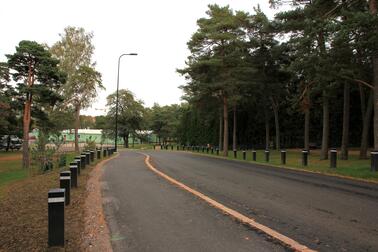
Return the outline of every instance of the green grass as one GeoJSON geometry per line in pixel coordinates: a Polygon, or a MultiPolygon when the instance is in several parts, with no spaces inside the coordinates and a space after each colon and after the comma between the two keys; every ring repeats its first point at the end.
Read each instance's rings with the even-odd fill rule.
{"type": "MultiPolygon", "coordinates": [[[[0,189],[6,185],[12,182],[23,179],[28,177],[29,171],[25,169],[22,169],[21,152],[0,152],[0,189]]],[[[67,165],[74,160],[76,154],[72,152],[67,153],[67,165]]],[[[40,172],[38,168],[32,167],[36,173],[40,172]]],[[[54,167],[56,170],[57,162],[54,162],[54,167]]]]}
{"type": "MultiPolygon", "coordinates": [[[[134,144],[134,148],[131,143],[130,145],[129,143],[129,148],[132,149],[139,149],[137,150],[144,149],[153,149],[153,145],[155,144],[134,144]]],[[[120,145],[118,148],[122,149],[123,147],[124,146],[120,147],[120,145]]]]}
{"type": "MultiPolygon", "coordinates": [[[[378,182],[378,172],[372,172],[370,169],[370,160],[359,160],[357,151],[350,151],[349,160],[340,160],[338,155],[337,164],[337,168],[330,168],[330,160],[320,160],[319,150],[312,150],[308,158],[308,166],[302,166],[302,154],[301,150],[286,150],[286,165],[281,165],[281,156],[280,152],[273,150],[270,151],[270,158],[269,162],[265,162],[265,154],[264,150],[257,150],[257,157],[256,162],[252,161],[252,153],[250,149],[246,153],[246,161],[249,162],[276,166],[296,169],[305,170],[327,174],[333,174],[350,177],[374,181],[378,182]]],[[[237,160],[243,160],[242,151],[238,151],[237,156],[237,160]]],[[[234,156],[233,151],[229,151],[227,158],[233,160],[234,156]]],[[[210,150],[208,154],[204,153],[200,150],[200,154],[211,155],[210,150]]],[[[215,150],[213,156],[217,156],[215,150]]],[[[220,152],[219,156],[221,156],[220,152]]]]}

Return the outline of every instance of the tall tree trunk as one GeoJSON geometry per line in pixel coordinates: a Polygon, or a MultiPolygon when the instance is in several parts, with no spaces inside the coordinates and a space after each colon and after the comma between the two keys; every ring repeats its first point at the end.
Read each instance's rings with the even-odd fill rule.
{"type": "Polygon", "coordinates": [[[341,157],[339,157],[343,160],[348,160],[348,153],[349,135],[349,131],[350,111],[350,84],[345,82],[344,87],[344,94],[343,115],[343,125],[342,134],[341,153],[341,157]]]}
{"type": "Polygon", "coordinates": [[[219,120],[219,134],[218,147],[220,151],[223,149],[222,143],[223,131],[223,118],[222,111],[220,111],[219,120]]]}
{"type": "Polygon", "coordinates": [[[363,126],[361,138],[361,143],[359,159],[367,159],[368,140],[370,125],[373,108],[373,102],[374,96],[373,91],[370,91],[369,97],[368,99],[368,103],[366,107],[366,111],[364,114],[363,122],[363,126]]]}
{"type": "Polygon", "coordinates": [[[269,131],[270,131],[268,112],[266,108],[266,105],[264,110],[265,114],[265,149],[269,149],[270,141],[269,131]]]}
{"type": "Polygon", "coordinates": [[[233,150],[236,150],[237,148],[237,120],[236,109],[236,105],[234,105],[233,108],[233,150]]]}
{"type": "Polygon", "coordinates": [[[309,133],[310,117],[310,111],[309,107],[305,109],[305,117],[304,134],[304,148],[305,150],[309,150],[309,133]]]}
{"type": "Polygon", "coordinates": [[[223,117],[224,123],[223,146],[223,156],[227,157],[228,155],[228,101],[226,96],[223,96],[223,117]]]}
{"type": "MultiPolygon", "coordinates": [[[[378,52],[374,52],[372,56],[373,72],[374,80],[373,84],[374,88],[374,149],[378,149],[378,52]]],[[[369,0],[369,8],[370,12],[373,16],[377,15],[377,4],[376,0],[369,0]]]]}
{"type": "MultiPolygon", "coordinates": [[[[29,133],[30,129],[31,111],[31,99],[30,94],[29,94],[26,101],[24,106],[23,123],[23,152],[22,167],[26,169],[30,169],[30,164],[29,145],[29,133]]],[[[31,171],[29,171],[30,173],[31,175],[31,171]]]]}
{"type": "Polygon", "coordinates": [[[323,91],[323,126],[322,139],[322,143],[320,157],[321,160],[325,160],[328,159],[328,155],[329,137],[329,99],[326,93],[326,91],[323,91]]]}
{"type": "Polygon", "coordinates": [[[81,106],[77,105],[75,107],[75,152],[79,153],[79,141],[78,130],[80,126],[80,107],[81,106]]]}
{"type": "Polygon", "coordinates": [[[276,142],[276,150],[280,150],[280,131],[279,120],[279,116],[278,105],[274,99],[275,98],[271,98],[273,111],[274,112],[275,126],[275,132],[276,134],[275,138],[276,142]]]}

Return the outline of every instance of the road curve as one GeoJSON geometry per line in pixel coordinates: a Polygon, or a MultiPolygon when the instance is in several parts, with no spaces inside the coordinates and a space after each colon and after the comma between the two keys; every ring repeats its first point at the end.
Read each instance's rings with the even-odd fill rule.
{"type": "Polygon", "coordinates": [[[238,162],[193,154],[184,152],[158,151],[144,151],[151,156],[152,162],[156,168],[188,186],[193,188],[227,206],[240,212],[273,229],[313,249],[324,251],[378,251],[378,186],[374,184],[359,182],[321,175],[293,171],[243,162],[238,162]]]}
{"type": "Polygon", "coordinates": [[[104,166],[105,172],[102,179],[104,204],[106,219],[110,229],[113,249],[117,251],[221,251],[285,251],[284,247],[271,241],[268,237],[251,230],[247,227],[236,222],[194,196],[174,186],[148,170],[144,163],[144,156],[135,152],[121,152],[120,156],[110,161],[104,166]]]}

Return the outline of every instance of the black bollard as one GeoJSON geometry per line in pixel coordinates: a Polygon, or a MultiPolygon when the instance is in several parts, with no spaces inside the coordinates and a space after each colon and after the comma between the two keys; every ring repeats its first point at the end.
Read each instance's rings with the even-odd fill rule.
{"type": "Polygon", "coordinates": [[[337,151],[336,149],[332,149],[331,151],[330,149],[330,167],[332,168],[336,168],[337,166],[337,151]]]}
{"type": "Polygon", "coordinates": [[[206,148],[206,153],[209,154],[209,147],[206,148]]]}
{"type": "Polygon", "coordinates": [[[286,151],[285,150],[281,150],[281,164],[284,165],[286,164],[286,151]]]}
{"type": "Polygon", "coordinates": [[[165,146],[166,150],[168,150],[168,145],[165,146]]]}
{"type": "Polygon", "coordinates": [[[105,149],[103,149],[103,157],[106,157],[107,155],[107,150],[105,149]]]}
{"type": "Polygon", "coordinates": [[[237,150],[233,150],[234,158],[237,158],[237,150]]]}
{"type": "Polygon", "coordinates": [[[171,144],[171,150],[175,149],[174,148],[173,144],[172,146],[171,144]]]}
{"type": "Polygon", "coordinates": [[[211,154],[214,154],[214,149],[215,148],[211,147],[211,154]]]}
{"type": "Polygon", "coordinates": [[[182,148],[183,151],[185,151],[185,145],[183,145],[182,148]]]}
{"type": "Polygon", "coordinates": [[[90,164],[90,154],[88,152],[84,152],[83,155],[85,155],[85,160],[86,166],[90,164]]]}
{"type": "Polygon", "coordinates": [[[85,169],[86,167],[86,155],[82,154],[83,155],[79,155],[81,156],[81,160],[82,168],[85,169]]]}
{"type": "Polygon", "coordinates": [[[65,190],[65,205],[69,205],[70,201],[70,197],[71,179],[71,172],[69,171],[64,171],[60,172],[60,188],[66,189],[65,190]]]}
{"type": "Polygon", "coordinates": [[[252,157],[253,161],[256,161],[256,150],[252,150],[252,157]]]}
{"type": "Polygon", "coordinates": [[[270,154],[269,150],[265,150],[265,161],[268,162],[269,162],[270,154]]]}
{"type": "Polygon", "coordinates": [[[216,151],[216,155],[219,155],[219,148],[217,148],[216,151]]]}
{"type": "Polygon", "coordinates": [[[71,165],[69,166],[73,165],[77,166],[77,175],[80,175],[80,169],[81,171],[80,166],[80,160],[76,160],[76,159],[68,165],[71,165]]]}
{"type": "Polygon", "coordinates": [[[153,147],[154,151],[156,148],[156,146],[154,144],[153,147]]]}
{"type": "Polygon", "coordinates": [[[302,166],[308,166],[308,152],[307,150],[303,150],[302,153],[302,166]]]}
{"type": "Polygon", "coordinates": [[[243,160],[246,160],[246,151],[241,152],[244,154],[242,154],[243,156],[243,160]]]}
{"type": "Polygon", "coordinates": [[[70,167],[71,177],[71,188],[74,187],[78,187],[77,179],[78,175],[78,168],[77,164],[75,165],[71,165],[70,163],[69,169],[70,167]]]}
{"type": "Polygon", "coordinates": [[[202,146],[202,153],[204,153],[205,147],[202,146]]]}
{"type": "Polygon", "coordinates": [[[179,151],[179,145],[177,145],[176,148],[177,151],[179,151]]]}
{"type": "Polygon", "coordinates": [[[99,149],[97,149],[97,158],[98,160],[101,159],[101,150],[99,149]]]}
{"type": "Polygon", "coordinates": [[[64,219],[65,199],[65,189],[58,188],[56,189],[50,189],[48,193],[48,247],[65,247],[64,231],[65,223],[64,219]]]}
{"type": "Polygon", "coordinates": [[[94,162],[95,154],[95,152],[94,151],[90,151],[90,154],[91,162],[94,162]]]}
{"type": "Polygon", "coordinates": [[[373,172],[377,172],[378,170],[378,151],[375,150],[370,153],[371,155],[371,171],[373,172]]]}

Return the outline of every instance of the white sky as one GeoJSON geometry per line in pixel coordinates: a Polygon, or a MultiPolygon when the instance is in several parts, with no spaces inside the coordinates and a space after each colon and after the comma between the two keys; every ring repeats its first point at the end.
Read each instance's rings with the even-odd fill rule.
{"type": "Polygon", "coordinates": [[[272,19],[274,10],[269,9],[268,0],[162,0],[158,1],[150,0],[109,0],[105,1],[73,0],[56,1],[52,0],[4,0],[1,4],[0,15],[1,33],[2,37],[0,41],[0,62],[5,60],[4,54],[12,54],[15,50],[15,46],[22,40],[32,40],[51,45],[60,39],[59,35],[66,26],[82,27],[87,31],[92,31],[94,35],[95,54],[94,59],[97,63],[97,70],[102,73],[103,81],[106,91],[102,91],[93,106],[81,114],[96,115],[103,114],[106,102],[106,96],[116,90],[117,61],[120,54],[124,53],[137,52],[139,56],[126,56],[122,58],[120,70],[120,88],[127,88],[133,92],[137,98],[143,100],[147,106],[152,106],[154,102],[164,105],[179,103],[182,93],[178,86],[185,84],[185,79],[175,72],[177,68],[182,68],[189,53],[186,44],[196,29],[196,20],[205,16],[208,4],[230,5],[231,9],[253,12],[253,7],[259,4],[263,11],[272,19]]]}

